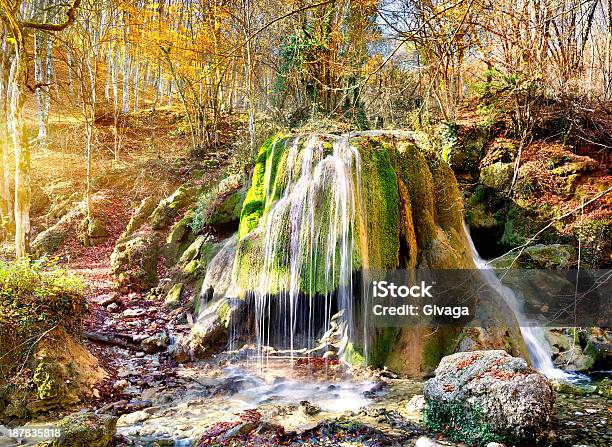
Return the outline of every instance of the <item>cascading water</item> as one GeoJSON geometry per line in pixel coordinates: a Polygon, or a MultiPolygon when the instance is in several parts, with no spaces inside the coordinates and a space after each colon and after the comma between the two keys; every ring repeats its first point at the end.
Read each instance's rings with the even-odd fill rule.
{"type": "Polygon", "coordinates": [[[268,346],[283,344],[281,339],[272,340],[272,307],[280,306],[281,337],[288,342],[288,349],[292,356],[298,350],[305,352],[312,347],[320,327],[314,327],[315,312],[322,314],[323,328],[329,327],[335,309],[342,311],[343,338],[348,340],[352,326],[352,277],[355,216],[360,188],[360,156],[358,151],[348,143],[348,137],[333,137],[331,148],[325,147],[323,138],[314,135],[309,137],[298,137],[274,144],[264,178],[266,218],[260,225],[263,230],[263,266],[260,273],[259,285],[254,295],[257,345],[260,350],[268,346]],[[272,180],[270,175],[272,162],[276,150],[287,151],[286,164],[281,174],[272,180]],[[284,285],[279,293],[275,286],[280,280],[284,285]]]}
{"type": "Polygon", "coordinates": [[[548,377],[552,378],[572,381],[583,376],[572,374],[555,367],[552,361],[550,347],[545,339],[544,334],[541,328],[530,325],[523,314],[521,302],[514,291],[503,284],[487,261],[481,258],[476,249],[470,234],[469,228],[465,224],[465,230],[475,264],[481,271],[484,280],[502,297],[505,302],[513,311],[520,326],[521,333],[528,349],[530,358],[534,368],[538,370],[548,377]]]}

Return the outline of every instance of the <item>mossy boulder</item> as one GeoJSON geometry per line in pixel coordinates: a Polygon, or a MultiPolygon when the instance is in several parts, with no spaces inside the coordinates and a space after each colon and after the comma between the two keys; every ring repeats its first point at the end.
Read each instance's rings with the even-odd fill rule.
{"type": "Polygon", "coordinates": [[[179,307],[181,303],[181,297],[184,286],[181,282],[176,284],[174,284],[167,294],[164,303],[168,308],[174,309],[179,307]]]}
{"type": "Polygon", "coordinates": [[[558,368],[570,371],[580,371],[584,372],[595,369],[605,369],[610,363],[612,356],[612,338],[609,330],[601,328],[550,328],[545,331],[546,338],[551,348],[553,361],[558,368]]]}
{"type": "Polygon", "coordinates": [[[155,286],[158,280],[157,273],[157,267],[159,251],[159,241],[157,236],[144,233],[136,233],[119,241],[115,247],[110,259],[111,268],[116,284],[121,287],[126,287],[139,290],[148,289],[155,286]]]}
{"type": "Polygon", "coordinates": [[[236,315],[241,314],[245,307],[245,300],[234,298],[228,296],[210,301],[204,305],[202,310],[189,336],[179,341],[181,347],[178,351],[188,353],[189,358],[193,359],[210,357],[226,346],[229,339],[229,328],[232,323],[236,324],[237,320],[236,315]]]}
{"type": "Polygon", "coordinates": [[[560,244],[553,244],[549,245],[537,244],[524,248],[522,251],[512,252],[497,259],[493,262],[493,266],[497,268],[519,268],[542,269],[568,269],[575,265],[577,261],[577,254],[575,249],[572,245],[560,244]]]}
{"type": "Polygon", "coordinates": [[[155,197],[149,196],[142,200],[141,202],[130,219],[125,231],[125,235],[129,235],[139,230],[149,217],[158,205],[158,201],[155,197]]]}
{"type": "MultiPolygon", "coordinates": [[[[463,226],[463,208],[456,180],[452,170],[433,148],[424,143],[420,135],[410,132],[358,132],[348,136],[348,149],[341,140],[325,135],[307,137],[279,135],[267,141],[260,149],[242,211],[238,234],[237,251],[233,271],[242,296],[261,292],[261,274],[266,256],[271,261],[266,292],[273,296],[287,292],[290,272],[287,253],[293,250],[289,207],[272,217],[271,210],[287,196],[286,186],[296,180],[300,172],[300,160],[312,155],[317,161],[333,154],[358,154],[358,161],[351,164],[353,172],[346,173],[355,189],[356,210],[351,224],[352,252],[350,269],[355,272],[365,269],[425,268],[444,269],[475,268],[463,226]],[[271,236],[275,241],[275,253],[264,253],[264,247],[271,236]],[[272,233],[266,234],[268,221],[273,218],[279,220],[272,233]]],[[[406,328],[369,331],[370,340],[359,340],[352,345],[355,357],[364,357],[363,346],[367,341],[370,364],[384,366],[414,376],[429,375],[444,355],[452,353],[458,344],[461,328],[447,327],[443,328],[406,328]]],[[[333,275],[326,275],[325,266],[333,251],[326,248],[329,240],[326,223],[331,222],[334,185],[320,187],[314,184],[310,201],[317,209],[314,219],[319,225],[317,250],[310,251],[306,243],[302,248],[304,263],[296,284],[303,295],[317,297],[333,293],[341,279],[337,270],[333,275]]],[[[522,353],[523,345],[518,330],[508,330],[509,336],[503,328],[498,331],[488,331],[481,341],[484,347],[512,346],[515,354],[522,353]],[[517,338],[510,343],[506,338],[517,338]]],[[[305,230],[299,227],[294,233],[305,230]]]]}
{"type": "Polygon", "coordinates": [[[77,204],[82,201],[83,194],[80,192],[74,192],[67,197],[64,195],[59,195],[57,202],[51,205],[46,215],[47,219],[60,219],[70,211],[77,204]]]}
{"type": "Polygon", "coordinates": [[[191,224],[193,220],[194,214],[193,210],[188,210],[182,218],[175,223],[170,229],[166,238],[166,242],[163,247],[163,252],[167,262],[171,265],[177,262],[181,255],[190,245],[196,236],[191,229],[191,224]]]}
{"type": "Polygon", "coordinates": [[[151,214],[148,219],[152,229],[158,230],[167,228],[179,214],[181,210],[182,210],[193,204],[198,192],[197,188],[191,183],[186,183],[180,187],[170,196],[162,200],[151,214]]]}
{"type": "Polygon", "coordinates": [[[31,252],[34,257],[41,257],[45,255],[50,255],[56,252],[66,241],[70,236],[75,237],[79,229],[79,222],[81,222],[86,214],[86,209],[83,203],[79,203],[67,213],[57,222],[37,235],[31,245],[31,252]]]}
{"type": "Polygon", "coordinates": [[[553,174],[563,176],[569,176],[577,174],[581,174],[591,172],[597,168],[597,161],[590,159],[585,160],[569,162],[559,165],[561,166],[554,167],[551,171],[553,174]]]}
{"type": "Polygon", "coordinates": [[[180,258],[179,263],[181,265],[185,265],[199,256],[201,249],[206,242],[211,243],[210,236],[204,235],[198,235],[195,239],[187,248],[183,253],[180,258]]]}
{"type": "Polygon", "coordinates": [[[81,222],[79,234],[79,238],[84,246],[96,246],[102,244],[107,240],[109,233],[103,221],[98,218],[86,218],[81,222]]]}
{"type": "Polygon", "coordinates": [[[563,394],[577,396],[585,396],[596,392],[596,387],[592,385],[580,384],[573,383],[558,379],[555,379],[551,381],[554,391],[563,394]]]}
{"type": "Polygon", "coordinates": [[[481,123],[470,123],[461,122],[457,123],[446,123],[439,126],[438,130],[438,134],[442,144],[442,158],[452,167],[453,171],[459,174],[470,173],[475,173],[478,169],[479,163],[483,155],[484,150],[489,138],[489,127],[481,123]]]}
{"type": "Polygon", "coordinates": [[[597,386],[597,391],[596,389],[597,394],[598,394],[608,399],[612,399],[612,379],[608,378],[604,378],[597,386]]]}
{"type": "Polygon", "coordinates": [[[481,161],[481,168],[498,162],[505,163],[511,163],[515,161],[515,158],[518,152],[517,143],[513,140],[505,138],[496,138],[489,144],[485,155],[481,161]]]}
{"type": "Polygon", "coordinates": [[[224,193],[213,201],[207,208],[206,215],[203,220],[203,225],[215,225],[226,224],[232,222],[238,222],[241,214],[246,193],[246,191],[241,185],[237,185],[234,189],[224,193]]]}
{"type": "Polygon", "coordinates": [[[551,385],[543,375],[530,368],[525,360],[508,355],[505,351],[476,351],[455,354],[443,358],[435,373],[435,377],[427,381],[424,388],[425,404],[424,419],[429,429],[443,434],[453,440],[484,447],[491,442],[500,442],[509,445],[533,445],[546,439],[551,428],[553,412],[554,395],[551,385]]]}
{"type": "Polygon", "coordinates": [[[89,412],[80,412],[68,416],[61,420],[56,426],[60,429],[62,433],[60,437],[49,444],[52,447],[109,447],[112,443],[113,437],[116,432],[116,426],[118,418],[114,416],[89,412]]]}
{"type": "Polygon", "coordinates": [[[514,164],[512,163],[496,162],[484,167],[480,169],[480,183],[496,190],[501,191],[507,190],[510,186],[514,171],[514,164]]]}

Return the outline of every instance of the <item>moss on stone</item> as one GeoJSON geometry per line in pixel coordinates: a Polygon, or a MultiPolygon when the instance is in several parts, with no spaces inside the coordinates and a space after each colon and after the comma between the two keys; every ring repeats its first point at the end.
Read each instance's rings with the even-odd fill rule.
{"type": "Polygon", "coordinates": [[[353,367],[361,367],[366,365],[365,359],[361,349],[357,348],[354,343],[348,343],[344,351],[343,356],[343,360],[353,367]]]}
{"type": "Polygon", "coordinates": [[[173,309],[179,307],[182,293],[184,286],[181,282],[173,285],[169,292],[167,294],[164,303],[166,307],[173,309]]]}
{"type": "Polygon", "coordinates": [[[193,184],[188,182],[180,187],[170,196],[161,201],[159,204],[151,214],[148,219],[152,229],[157,230],[167,228],[177,216],[181,210],[192,204],[196,197],[198,192],[197,188],[193,184]]]}
{"type": "Polygon", "coordinates": [[[39,362],[34,371],[32,379],[33,383],[36,385],[37,393],[37,397],[42,400],[54,397],[58,394],[61,384],[57,382],[56,377],[55,379],[56,374],[54,371],[54,365],[43,360],[39,362]]]}
{"type": "Polygon", "coordinates": [[[271,174],[266,174],[267,167],[270,173],[277,170],[275,163],[279,160],[280,156],[275,154],[282,152],[274,150],[285,142],[280,135],[278,135],[266,140],[259,151],[253,173],[251,186],[247,192],[240,217],[239,236],[239,241],[243,238],[258,226],[260,218],[262,217],[266,204],[266,186],[275,181],[271,174]]]}
{"type": "Polygon", "coordinates": [[[442,433],[453,441],[463,441],[469,445],[480,446],[485,446],[491,442],[502,442],[507,441],[494,432],[492,428],[487,421],[486,415],[472,404],[467,404],[456,403],[450,404],[446,403],[442,404],[435,401],[429,401],[424,410],[423,417],[427,427],[435,432],[442,433]],[[465,408],[466,404],[470,408],[465,408]]]}
{"type": "Polygon", "coordinates": [[[509,188],[512,178],[514,170],[514,165],[511,163],[496,162],[481,169],[480,174],[480,182],[485,185],[499,191],[504,191],[509,188]]]}
{"type": "MultiPolygon", "coordinates": [[[[395,149],[392,145],[373,139],[353,143],[359,149],[361,157],[361,197],[363,201],[361,217],[365,217],[365,230],[368,242],[367,253],[359,253],[367,256],[368,265],[374,268],[387,269],[397,268],[399,262],[399,248],[400,214],[401,205],[396,170],[392,164],[391,154],[395,149]],[[375,213],[368,210],[378,210],[375,213]]],[[[361,266],[355,264],[356,268],[361,266]]]]}

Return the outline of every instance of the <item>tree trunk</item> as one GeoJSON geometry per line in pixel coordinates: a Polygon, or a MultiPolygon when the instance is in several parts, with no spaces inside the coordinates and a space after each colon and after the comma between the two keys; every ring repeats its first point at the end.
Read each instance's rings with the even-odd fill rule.
{"type": "Polygon", "coordinates": [[[30,175],[30,152],[23,114],[23,106],[25,99],[24,90],[26,83],[26,68],[27,60],[24,48],[18,42],[13,63],[13,74],[11,82],[11,96],[10,113],[15,159],[15,194],[14,205],[15,227],[15,241],[16,257],[20,259],[28,257],[30,252],[30,200],[31,196],[30,175]]]}
{"type": "Polygon", "coordinates": [[[6,39],[6,35],[4,35],[1,42],[0,67],[0,212],[3,226],[7,227],[11,227],[14,220],[12,212],[10,193],[9,156],[8,148],[9,146],[9,136],[7,119],[9,112],[9,106],[7,101],[9,90],[9,50],[6,39]]]}

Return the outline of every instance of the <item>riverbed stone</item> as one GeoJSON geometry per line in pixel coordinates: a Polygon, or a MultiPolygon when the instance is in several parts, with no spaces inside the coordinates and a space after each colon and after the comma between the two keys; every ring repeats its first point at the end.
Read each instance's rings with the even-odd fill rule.
{"type": "Polygon", "coordinates": [[[597,394],[598,394],[608,399],[612,399],[612,379],[608,378],[604,378],[597,386],[597,394]]]}
{"type": "Polygon", "coordinates": [[[431,430],[443,433],[453,440],[465,442],[472,445],[485,446],[491,442],[500,442],[512,444],[533,443],[546,439],[551,428],[554,394],[550,383],[543,375],[529,367],[525,360],[512,356],[500,350],[458,353],[443,358],[435,373],[435,377],[425,383],[424,394],[427,404],[424,415],[425,422],[431,430]]]}
{"type": "Polygon", "coordinates": [[[62,431],[62,435],[51,443],[51,447],[106,447],[111,445],[112,439],[116,431],[117,417],[103,414],[97,414],[89,412],[81,412],[66,417],[59,422],[58,426],[62,431]]]}

